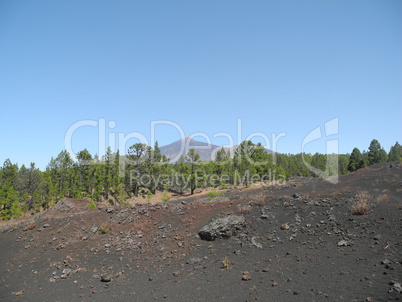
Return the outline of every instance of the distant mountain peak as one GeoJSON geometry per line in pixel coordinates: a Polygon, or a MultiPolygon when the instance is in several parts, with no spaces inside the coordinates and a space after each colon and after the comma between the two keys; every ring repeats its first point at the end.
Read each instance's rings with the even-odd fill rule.
{"type": "Polygon", "coordinates": [[[173,162],[179,161],[180,157],[184,156],[188,153],[191,148],[194,148],[195,150],[200,156],[201,161],[210,161],[215,159],[216,149],[220,150],[221,147],[219,146],[196,140],[189,136],[183,138],[168,145],[160,147],[161,153],[167,157],[173,162]]]}
{"type": "MultiPolygon", "coordinates": [[[[190,149],[194,148],[196,153],[200,154],[200,161],[211,161],[215,160],[216,153],[223,148],[225,151],[229,151],[231,156],[233,157],[238,145],[230,147],[224,147],[196,140],[189,136],[187,136],[168,145],[160,147],[161,153],[170,159],[171,163],[177,162],[182,156],[186,156],[190,149]]],[[[267,150],[268,153],[273,151],[267,150]]]]}

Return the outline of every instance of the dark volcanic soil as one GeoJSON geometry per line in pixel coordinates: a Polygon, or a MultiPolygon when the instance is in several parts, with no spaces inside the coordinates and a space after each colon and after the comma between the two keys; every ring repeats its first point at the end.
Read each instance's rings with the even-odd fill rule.
{"type": "Polygon", "coordinates": [[[85,201],[64,199],[53,208],[40,214],[3,225],[0,235],[0,301],[255,301],[388,301],[401,300],[398,284],[402,282],[402,164],[378,164],[343,177],[337,185],[316,179],[293,179],[285,185],[273,187],[255,187],[244,190],[233,189],[225,192],[225,197],[210,201],[205,198],[187,199],[168,204],[116,206],[100,206],[98,210],[88,210],[85,201]],[[201,240],[197,235],[199,229],[213,220],[231,214],[245,216],[246,226],[235,236],[210,242],[201,240]],[[351,211],[357,192],[369,198],[370,213],[366,215],[353,215],[351,211]]]}

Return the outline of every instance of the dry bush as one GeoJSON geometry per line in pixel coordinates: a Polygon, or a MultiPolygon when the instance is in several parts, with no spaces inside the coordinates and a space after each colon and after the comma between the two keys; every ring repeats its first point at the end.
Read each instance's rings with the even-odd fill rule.
{"type": "Polygon", "coordinates": [[[352,209],[352,213],[355,215],[368,215],[370,212],[370,208],[369,204],[365,201],[357,201],[353,204],[352,209]]]}
{"type": "Polygon", "coordinates": [[[385,193],[383,194],[382,194],[378,196],[377,195],[376,201],[379,202],[388,203],[389,201],[389,195],[385,193]]]}
{"type": "Polygon", "coordinates": [[[358,202],[368,202],[372,200],[372,196],[368,191],[364,191],[358,191],[355,195],[354,199],[358,202]]]}
{"type": "Polygon", "coordinates": [[[355,198],[355,202],[352,206],[352,213],[355,215],[368,215],[370,212],[370,205],[368,204],[372,199],[372,195],[367,191],[358,191],[355,195],[354,200],[355,198]]]}

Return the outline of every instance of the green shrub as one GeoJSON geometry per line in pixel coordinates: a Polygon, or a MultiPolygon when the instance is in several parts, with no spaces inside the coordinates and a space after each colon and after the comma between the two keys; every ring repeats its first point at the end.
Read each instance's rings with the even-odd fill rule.
{"type": "Polygon", "coordinates": [[[225,196],[224,192],[219,192],[214,189],[207,193],[208,196],[207,198],[209,199],[207,200],[211,200],[217,197],[223,197],[225,196]]]}
{"type": "Polygon", "coordinates": [[[89,206],[87,207],[93,210],[97,209],[97,207],[94,201],[92,199],[88,202],[87,206],[89,206]]]}
{"type": "Polygon", "coordinates": [[[150,203],[151,199],[153,195],[152,195],[151,191],[148,190],[146,197],[148,203],[150,203]]]}
{"type": "Polygon", "coordinates": [[[100,230],[101,234],[106,234],[110,232],[112,228],[112,226],[110,222],[106,222],[104,223],[100,226],[100,230]]]}
{"type": "Polygon", "coordinates": [[[162,201],[166,203],[170,203],[169,202],[171,198],[168,193],[168,192],[165,191],[163,194],[162,201]]]}

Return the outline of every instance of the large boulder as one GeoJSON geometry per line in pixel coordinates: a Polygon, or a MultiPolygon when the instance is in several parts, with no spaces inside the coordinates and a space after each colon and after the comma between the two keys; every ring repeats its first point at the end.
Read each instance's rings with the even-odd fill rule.
{"type": "Polygon", "coordinates": [[[64,198],[60,200],[59,200],[53,208],[56,211],[65,212],[69,212],[75,209],[76,206],[74,201],[76,200],[68,198],[64,198]]]}
{"type": "Polygon", "coordinates": [[[224,218],[219,218],[213,221],[199,230],[198,234],[202,240],[213,241],[218,238],[228,238],[237,234],[239,230],[243,229],[245,225],[245,220],[244,216],[231,215],[224,218]]]}

